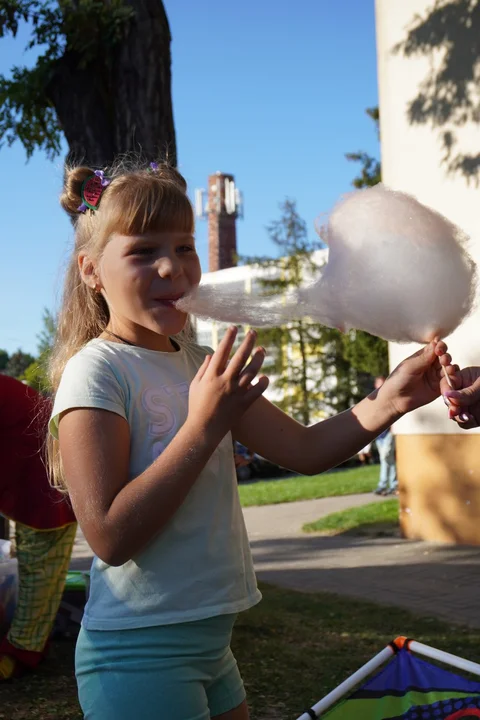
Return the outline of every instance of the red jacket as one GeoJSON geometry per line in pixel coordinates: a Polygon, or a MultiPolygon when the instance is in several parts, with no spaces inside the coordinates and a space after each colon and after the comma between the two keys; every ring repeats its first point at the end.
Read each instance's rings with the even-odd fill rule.
{"type": "Polygon", "coordinates": [[[14,378],[0,374],[0,513],[11,519],[40,530],[57,528],[75,522],[75,517],[68,499],[50,486],[48,476],[44,462],[44,447],[52,402],[14,378]]]}

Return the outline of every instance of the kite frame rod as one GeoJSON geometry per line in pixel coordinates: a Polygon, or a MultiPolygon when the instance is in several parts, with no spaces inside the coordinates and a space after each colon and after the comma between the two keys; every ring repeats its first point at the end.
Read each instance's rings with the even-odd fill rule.
{"type": "MultiPolygon", "coordinates": [[[[366,678],[392,656],[394,652],[391,646],[387,646],[339,685],[318,702],[311,708],[318,716],[329,708],[351,690],[360,682],[366,678]]],[[[305,711],[297,720],[310,720],[311,716],[305,711]]]]}
{"type": "Polygon", "coordinates": [[[437,649],[411,639],[408,643],[408,650],[418,654],[438,661],[476,675],[480,676],[480,664],[467,660],[457,656],[437,649]]]}
{"type": "MultiPolygon", "coordinates": [[[[421,643],[417,641],[404,638],[398,638],[391,644],[386,647],[313,706],[311,708],[318,717],[348,693],[359,683],[366,678],[390,658],[394,653],[392,645],[396,645],[400,649],[404,644],[409,651],[476,675],[480,676],[480,664],[469,661],[457,656],[421,643]]],[[[297,720],[310,720],[311,716],[305,711],[297,720]]]]}

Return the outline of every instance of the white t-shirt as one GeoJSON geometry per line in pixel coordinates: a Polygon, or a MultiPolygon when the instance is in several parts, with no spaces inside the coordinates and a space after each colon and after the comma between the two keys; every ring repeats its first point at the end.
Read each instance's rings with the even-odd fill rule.
{"type": "MultiPolygon", "coordinates": [[[[245,610],[259,602],[261,595],[257,587],[248,540],[238,494],[231,435],[227,434],[215,451],[179,509],[159,534],[143,551],[120,567],[110,566],[95,556],[90,581],[90,593],[83,619],[84,628],[94,630],[114,630],[177,623],[245,610]]],[[[67,362],[55,400],[50,426],[53,435],[57,436],[60,413],[75,407],[101,408],[119,414],[129,422],[131,438],[129,476],[130,480],[142,473],[169,444],[187,418],[189,385],[209,351],[192,343],[182,344],[177,352],[160,352],[95,338],[67,362]]]]}

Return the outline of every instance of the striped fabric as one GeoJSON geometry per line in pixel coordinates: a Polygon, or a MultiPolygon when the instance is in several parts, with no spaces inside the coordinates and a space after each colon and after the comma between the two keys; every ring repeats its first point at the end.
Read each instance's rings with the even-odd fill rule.
{"type": "Polygon", "coordinates": [[[19,593],[18,602],[13,621],[7,636],[8,641],[14,646],[29,651],[42,652],[52,630],[63,592],[77,527],[75,522],[62,528],[40,531],[16,522],[16,540],[19,575],[19,593]]]}

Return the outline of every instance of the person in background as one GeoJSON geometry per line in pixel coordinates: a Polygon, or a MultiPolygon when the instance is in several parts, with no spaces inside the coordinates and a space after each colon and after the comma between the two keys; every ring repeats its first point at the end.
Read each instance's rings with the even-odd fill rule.
{"type": "Polygon", "coordinates": [[[358,458],[361,465],[364,466],[371,464],[373,460],[372,455],[372,443],[367,444],[358,454],[358,458]]]}
{"type": "Polygon", "coordinates": [[[27,670],[35,668],[44,656],[60,603],[76,532],[76,521],[73,511],[64,496],[50,486],[47,471],[42,456],[52,402],[15,378],[0,374],[0,453],[2,468],[0,475],[0,513],[15,523],[15,535],[19,577],[18,601],[12,623],[5,637],[0,639],[0,681],[20,676],[27,670]]]}
{"type": "Polygon", "coordinates": [[[243,445],[235,440],[234,445],[234,458],[237,477],[239,482],[248,480],[252,475],[250,466],[255,456],[243,445]]]}
{"type": "MultiPolygon", "coordinates": [[[[387,428],[376,438],[375,442],[378,450],[380,461],[380,474],[378,486],[374,492],[378,495],[389,495],[398,493],[398,485],[396,468],[395,445],[395,439],[393,434],[391,428],[387,428]]],[[[385,377],[380,376],[375,378],[375,382],[374,386],[376,390],[379,390],[385,382],[385,377]]]]}

